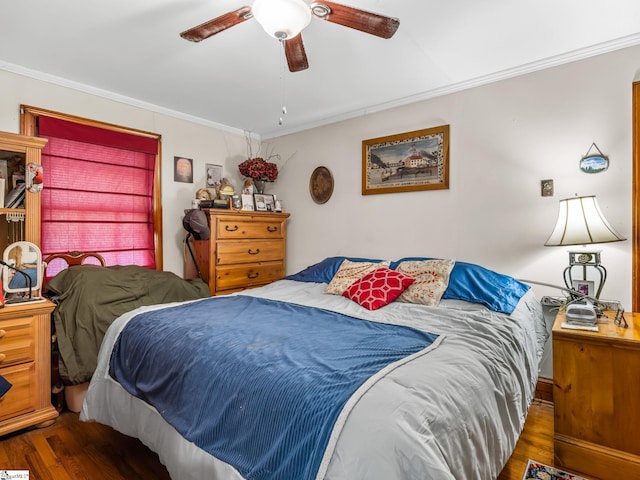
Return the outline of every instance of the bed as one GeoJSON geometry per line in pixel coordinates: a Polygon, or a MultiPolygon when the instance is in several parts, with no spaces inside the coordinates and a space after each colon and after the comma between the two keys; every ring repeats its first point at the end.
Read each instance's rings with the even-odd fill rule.
{"type": "Polygon", "coordinates": [[[474,264],[423,258],[387,261],[333,256],[270,285],[225,296],[137,308],[118,317],[107,330],[80,417],[83,421],[98,421],[139,439],[159,455],[173,479],[380,479],[496,479],[514,449],[533,396],[547,332],[540,303],[528,285],[474,264]]]}

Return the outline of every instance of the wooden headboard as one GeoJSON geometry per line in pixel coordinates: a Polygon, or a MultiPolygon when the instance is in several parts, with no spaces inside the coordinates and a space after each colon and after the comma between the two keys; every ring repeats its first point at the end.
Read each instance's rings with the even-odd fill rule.
{"type": "MultiPolygon", "coordinates": [[[[68,266],[72,266],[84,264],[87,259],[95,259],[100,266],[106,266],[105,259],[99,253],[92,252],[71,251],[65,254],[61,253],[50,255],[43,260],[44,264],[45,273],[43,277],[43,282],[42,291],[46,293],[47,278],[46,269],[50,262],[57,259],[64,261],[68,266]]],[[[95,263],[92,260],[90,263],[95,263]]]]}

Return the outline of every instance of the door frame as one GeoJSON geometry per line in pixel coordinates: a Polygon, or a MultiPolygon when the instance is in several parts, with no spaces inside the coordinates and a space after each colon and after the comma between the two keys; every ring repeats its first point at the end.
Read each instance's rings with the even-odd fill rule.
{"type": "Polygon", "coordinates": [[[632,86],[632,95],[633,99],[632,108],[633,167],[632,176],[632,242],[632,310],[636,312],[640,311],[640,221],[640,131],[640,82],[634,82],[632,86]]]}

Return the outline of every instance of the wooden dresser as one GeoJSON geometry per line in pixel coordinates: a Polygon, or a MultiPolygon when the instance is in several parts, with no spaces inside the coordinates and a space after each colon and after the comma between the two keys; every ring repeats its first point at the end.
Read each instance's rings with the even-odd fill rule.
{"type": "MultiPolygon", "coordinates": [[[[285,213],[205,209],[211,231],[210,240],[190,240],[204,280],[208,285],[213,296],[264,285],[280,279],[285,276],[286,230],[286,225],[289,214],[285,213]]],[[[185,268],[185,278],[194,277],[189,273],[189,268],[185,268]]],[[[190,254],[186,252],[186,262],[190,260],[190,254]]]]}
{"type": "Polygon", "coordinates": [[[625,313],[629,328],[616,327],[611,313],[609,322],[599,325],[599,332],[593,332],[563,329],[560,324],[566,320],[564,314],[559,314],[553,328],[554,414],[554,450],[556,465],[604,480],[640,478],[640,408],[638,404],[640,397],[640,314],[625,313]]]}
{"type": "Polygon", "coordinates": [[[27,427],[44,423],[56,418],[58,413],[51,403],[50,361],[51,341],[50,315],[54,308],[54,303],[47,301],[38,303],[10,305],[0,309],[0,374],[13,386],[0,400],[0,436],[27,427]]]}

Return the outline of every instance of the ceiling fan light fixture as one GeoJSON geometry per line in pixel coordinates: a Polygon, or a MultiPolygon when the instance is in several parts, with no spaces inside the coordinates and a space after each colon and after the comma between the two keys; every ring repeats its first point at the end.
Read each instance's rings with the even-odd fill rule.
{"type": "Polygon", "coordinates": [[[254,17],[267,33],[275,38],[282,40],[295,37],[309,24],[312,16],[309,6],[302,0],[255,0],[252,6],[252,13],[254,17]]]}

